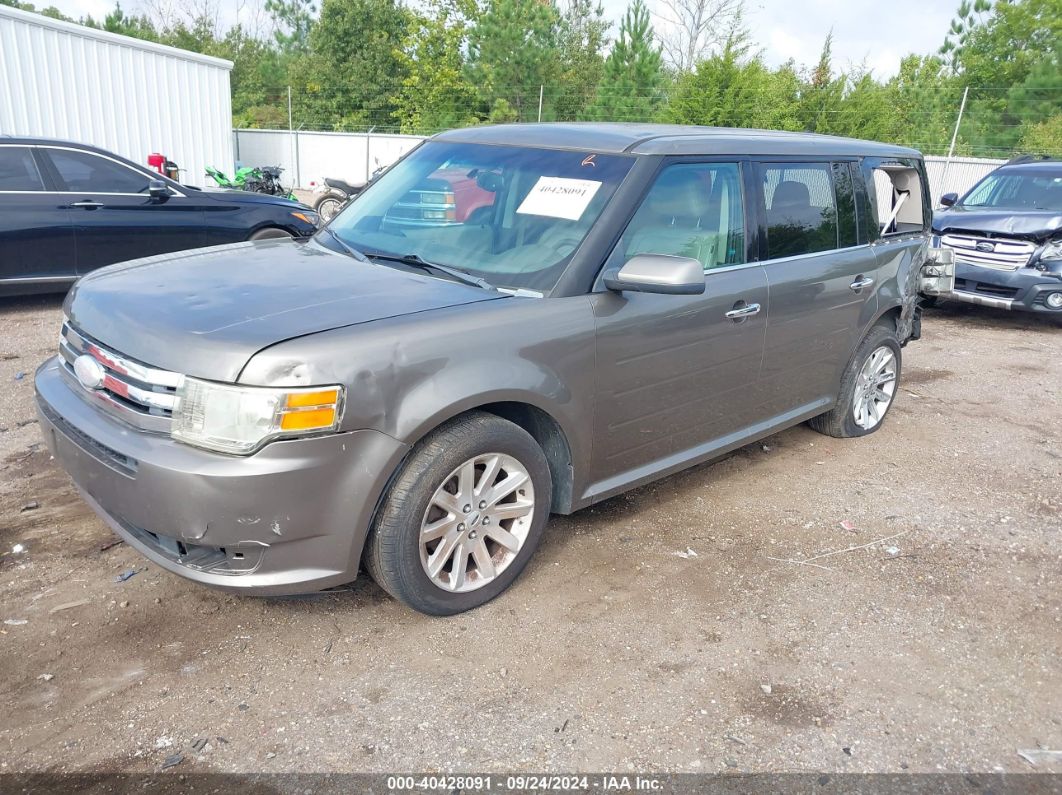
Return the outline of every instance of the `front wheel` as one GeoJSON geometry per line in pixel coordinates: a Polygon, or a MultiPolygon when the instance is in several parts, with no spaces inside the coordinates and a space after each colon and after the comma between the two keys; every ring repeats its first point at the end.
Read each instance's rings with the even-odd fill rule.
{"type": "Polygon", "coordinates": [[[294,236],[285,230],[275,227],[266,227],[255,232],[250,235],[249,240],[253,241],[275,239],[290,239],[294,236]]]}
{"type": "Polygon", "coordinates": [[[880,324],[873,327],[860,344],[842,377],[838,402],[832,410],[809,421],[810,426],[821,433],[838,438],[865,436],[879,428],[892,404],[900,377],[902,358],[901,348],[893,327],[880,324]]]}
{"type": "Polygon", "coordinates": [[[500,594],[517,578],[538,545],[549,514],[552,485],[546,458],[536,441],[519,426],[490,414],[475,411],[438,428],[416,446],[384,499],[366,544],[365,565],[373,579],[391,595],[419,611],[433,615],[451,615],[480,606],[500,594]]]}

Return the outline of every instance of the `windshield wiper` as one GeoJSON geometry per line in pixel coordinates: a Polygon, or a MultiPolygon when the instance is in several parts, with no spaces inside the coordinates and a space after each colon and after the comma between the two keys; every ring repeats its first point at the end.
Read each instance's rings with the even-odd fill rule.
{"type": "Polygon", "coordinates": [[[360,261],[366,262],[370,261],[364,253],[348,244],[344,241],[333,231],[328,227],[323,227],[320,231],[326,232],[331,238],[337,244],[350,256],[360,261]]]}
{"type": "Polygon", "coordinates": [[[489,290],[496,289],[486,280],[461,270],[445,265],[428,261],[416,254],[397,255],[380,252],[365,252],[365,256],[369,258],[395,262],[426,270],[432,270],[447,275],[459,282],[489,290]]]}

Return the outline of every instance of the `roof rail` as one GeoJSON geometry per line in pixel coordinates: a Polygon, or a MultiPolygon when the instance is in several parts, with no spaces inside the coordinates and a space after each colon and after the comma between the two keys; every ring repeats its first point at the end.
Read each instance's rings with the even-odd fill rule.
{"type": "Polygon", "coordinates": [[[1043,154],[1024,154],[1012,158],[1006,162],[1006,165],[1045,161],[1054,161],[1059,159],[1051,155],[1043,154]]]}

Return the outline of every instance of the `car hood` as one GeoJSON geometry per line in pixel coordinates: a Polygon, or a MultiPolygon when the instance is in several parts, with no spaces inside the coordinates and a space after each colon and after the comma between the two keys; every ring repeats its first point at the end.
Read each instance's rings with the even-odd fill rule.
{"type": "Polygon", "coordinates": [[[504,294],[386,266],[362,262],[318,244],[279,240],[227,245],[136,260],[103,268],[79,279],[67,297],[65,309],[70,321],[81,331],[109,348],[152,366],[207,379],[234,382],[253,354],[273,344],[313,333],[437,309],[506,298],[504,294]]]}
{"type": "Polygon", "coordinates": [[[950,209],[938,211],[934,217],[934,230],[939,232],[962,231],[1019,237],[1042,241],[1052,237],[1062,229],[1062,213],[1046,210],[1029,210],[984,208],[956,206],[950,209]]]}

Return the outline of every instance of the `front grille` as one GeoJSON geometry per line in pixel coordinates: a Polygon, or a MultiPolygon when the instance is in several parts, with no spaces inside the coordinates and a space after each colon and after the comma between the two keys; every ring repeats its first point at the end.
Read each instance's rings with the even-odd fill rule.
{"type": "Polygon", "coordinates": [[[1006,271],[1013,271],[1027,265],[1036,248],[1034,244],[1028,241],[1021,240],[949,234],[942,237],[941,242],[955,251],[956,261],[971,265],[1006,271]]]}
{"type": "Polygon", "coordinates": [[[1000,298],[1013,298],[1019,293],[1019,288],[996,285],[973,280],[956,278],[955,283],[955,289],[966,292],[973,292],[1000,298]]]}
{"type": "Polygon", "coordinates": [[[177,391],[183,380],[183,375],[154,368],[114,352],[78,330],[68,322],[64,322],[59,345],[59,357],[64,374],[78,392],[118,419],[143,430],[168,433],[172,422],[172,415],[177,403],[177,391]],[[77,358],[88,355],[102,366],[104,373],[103,383],[96,388],[86,388],[77,377],[74,367],[77,358]]]}

